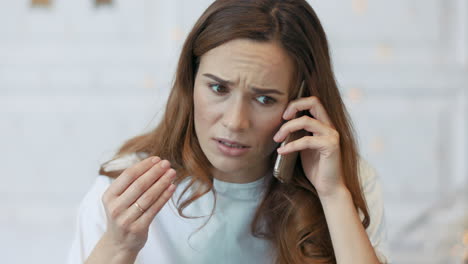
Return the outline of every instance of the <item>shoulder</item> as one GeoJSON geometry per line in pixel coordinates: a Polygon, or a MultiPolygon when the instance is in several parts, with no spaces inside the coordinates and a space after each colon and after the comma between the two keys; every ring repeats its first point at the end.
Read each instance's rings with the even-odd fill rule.
{"type": "MultiPolygon", "coordinates": [[[[102,209],[101,199],[103,194],[112,183],[115,179],[105,175],[97,175],[81,202],[80,210],[85,211],[89,210],[89,208],[94,208],[96,212],[102,209]]],[[[108,162],[103,165],[103,169],[106,171],[112,171],[125,169],[145,158],[148,155],[145,153],[131,153],[116,158],[108,162]]]]}
{"type": "Polygon", "coordinates": [[[382,185],[377,171],[368,161],[361,157],[359,157],[359,162],[358,166],[359,170],[359,180],[362,191],[368,207],[371,211],[376,210],[380,210],[383,205],[383,200],[382,185]]]}
{"type": "Polygon", "coordinates": [[[107,176],[103,175],[98,175],[94,180],[84,196],[81,201],[79,208],[80,214],[86,214],[91,213],[100,215],[102,207],[101,200],[102,196],[107,189],[110,185],[112,183],[113,179],[107,176]]]}
{"type": "MultiPolygon", "coordinates": [[[[371,221],[371,225],[377,224],[376,218],[381,218],[384,212],[384,205],[382,187],[376,169],[369,164],[370,163],[361,157],[359,160],[359,180],[361,188],[362,193],[364,197],[368,211],[370,215],[371,221]]],[[[363,220],[364,216],[360,208],[359,213],[361,220],[363,220]]],[[[379,221],[383,219],[379,219],[379,221]]]]}
{"type": "Polygon", "coordinates": [[[370,182],[375,181],[378,179],[377,171],[376,170],[368,161],[361,157],[358,158],[359,177],[362,185],[363,185],[370,182]]]}
{"type": "MultiPolygon", "coordinates": [[[[369,162],[362,158],[359,158],[359,174],[362,191],[364,195],[370,218],[370,223],[366,230],[366,231],[379,259],[381,263],[390,263],[389,252],[388,248],[386,220],[383,195],[381,183],[377,171],[369,162]]],[[[361,210],[359,208],[359,214],[362,222],[364,216],[361,210]]]]}
{"type": "Polygon", "coordinates": [[[361,157],[359,157],[358,164],[358,173],[360,185],[363,192],[367,199],[381,199],[382,187],[381,179],[380,179],[378,171],[371,165],[368,161],[361,157]]]}
{"type": "Polygon", "coordinates": [[[106,163],[103,166],[104,171],[112,171],[123,170],[129,167],[130,167],[148,157],[149,157],[149,154],[145,152],[133,152],[135,153],[130,153],[121,155],[106,163]]]}

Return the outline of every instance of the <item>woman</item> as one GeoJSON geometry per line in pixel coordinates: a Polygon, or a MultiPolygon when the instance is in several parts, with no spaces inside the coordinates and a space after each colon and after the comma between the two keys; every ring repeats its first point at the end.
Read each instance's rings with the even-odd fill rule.
{"type": "Polygon", "coordinates": [[[381,194],[375,171],[359,156],[351,124],[333,75],[326,36],[316,15],[306,1],[292,0],[221,0],[215,2],[203,13],[186,39],[181,53],[176,76],[162,121],[153,131],[128,140],[112,160],[102,166],[95,183],[84,199],[80,207],[76,237],[69,256],[70,263],[122,263],[193,263],[387,263],[384,240],[385,229],[381,194]],[[272,166],[278,154],[286,154],[299,151],[292,180],[288,183],[282,183],[272,176],[272,166]],[[295,131],[308,131],[304,136],[277,149],[286,136],[295,131]],[[302,80],[306,88],[301,98],[295,100],[302,80]],[[296,119],[296,113],[303,111],[307,113],[296,119]]]}

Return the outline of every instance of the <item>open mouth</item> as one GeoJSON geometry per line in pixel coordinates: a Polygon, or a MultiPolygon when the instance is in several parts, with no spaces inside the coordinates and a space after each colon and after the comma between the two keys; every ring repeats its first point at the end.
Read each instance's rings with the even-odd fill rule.
{"type": "Polygon", "coordinates": [[[216,143],[219,153],[225,156],[232,157],[239,157],[246,154],[247,153],[251,150],[251,146],[243,144],[239,142],[226,139],[222,138],[213,138],[213,139],[216,143]]]}
{"type": "Polygon", "coordinates": [[[235,144],[233,144],[220,140],[217,139],[218,142],[222,144],[231,148],[238,148],[240,149],[245,148],[249,148],[246,146],[235,144]]]}

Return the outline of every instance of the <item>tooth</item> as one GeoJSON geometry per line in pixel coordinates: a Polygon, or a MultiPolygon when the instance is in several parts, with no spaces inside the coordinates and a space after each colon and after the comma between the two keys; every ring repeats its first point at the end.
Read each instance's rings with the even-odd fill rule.
{"type": "Polygon", "coordinates": [[[220,141],[222,143],[227,146],[234,148],[243,148],[243,146],[231,144],[226,142],[220,141]]]}

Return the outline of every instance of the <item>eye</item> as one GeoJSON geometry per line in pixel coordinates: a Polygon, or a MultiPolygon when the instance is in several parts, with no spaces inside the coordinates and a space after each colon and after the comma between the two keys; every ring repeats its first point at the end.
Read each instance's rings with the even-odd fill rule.
{"type": "Polygon", "coordinates": [[[225,87],[221,85],[216,83],[213,83],[208,85],[213,92],[217,94],[221,94],[229,92],[227,91],[229,90],[225,87]]]}
{"type": "Polygon", "coordinates": [[[274,98],[267,96],[262,95],[257,97],[257,101],[264,105],[269,105],[274,103],[277,101],[274,98]]]}

